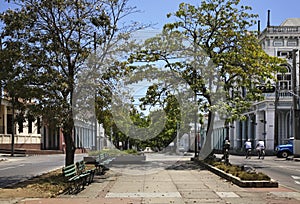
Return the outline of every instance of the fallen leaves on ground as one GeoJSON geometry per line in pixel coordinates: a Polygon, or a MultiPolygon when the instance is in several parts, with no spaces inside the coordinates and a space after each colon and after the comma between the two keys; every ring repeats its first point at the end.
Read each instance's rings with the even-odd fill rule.
{"type": "Polygon", "coordinates": [[[48,173],[33,178],[16,184],[12,186],[5,188],[0,188],[0,198],[15,198],[19,197],[34,198],[47,198],[56,197],[60,194],[64,192],[67,187],[67,185],[64,181],[64,180],[61,169],[57,169],[59,170],[52,171],[48,173]]]}

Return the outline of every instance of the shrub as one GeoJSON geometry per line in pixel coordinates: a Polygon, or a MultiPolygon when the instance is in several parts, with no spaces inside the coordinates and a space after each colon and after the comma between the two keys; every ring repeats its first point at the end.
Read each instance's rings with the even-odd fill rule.
{"type": "Polygon", "coordinates": [[[130,154],[137,154],[138,153],[137,150],[131,149],[127,149],[129,150],[124,150],[125,153],[130,154]]]}
{"type": "Polygon", "coordinates": [[[212,164],[209,164],[223,171],[239,178],[242,180],[246,180],[250,181],[257,180],[270,180],[270,177],[260,172],[250,172],[244,171],[244,168],[239,166],[233,165],[225,165],[225,163],[221,162],[209,162],[212,164]]]}

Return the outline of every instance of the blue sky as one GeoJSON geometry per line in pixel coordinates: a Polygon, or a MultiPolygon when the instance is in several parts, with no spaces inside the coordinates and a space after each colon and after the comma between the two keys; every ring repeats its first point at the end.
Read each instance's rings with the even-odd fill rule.
{"type": "MultiPolygon", "coordinates": [[[[298,0],[242,0],[241,4],[250,6],[253,8],[252,13],[258,14],[259,18],[256,20],[261,20],[261,29],[264,29],[266,27],[267,17],[267,10],[271,10],[271,25],[279,25],[287,18],[291,18],[300,17],[300,1],[298,0]]],[[[178,5],[182,2],[190,3],[194,5],[200,4],[202,0],[130,0],[131,4],[136,6],[143,12],[135,15],[135,19],[141,21],[145,23],[156,23],[155,28],[160,29],[165,23],[169,21],[166,16],[167,13],[173,12],[178,9],[178,5]]]]}
{"type": "MultiPolygon", "coordinates": [[[[278,25],[282,22],[287,18],[291,18],[300,17],[300,0],[241,0],[242,4],[251,6],[253,9],[253,13],[259,14],[259,20],[261,20],[261,28],[264,29],[266,25],[267,20],[267,9],[271,10],[271,25],[278,25]]],[[[150,23],[157,24],[153,27],[160,30],[164,24],[170,20],[166,18],[166,14],[177,10],[179,3],[183,2],[190,3],[194,5],[200,4],[202,0],[129,0],[130,4],[136,6],[142,12],[133,16],[134,20],[140,21],[144,23],[150,23]]],[[[7,6],[4,2],[4,0],[0,0],[0,12],[7,8],[7,6]]]]}

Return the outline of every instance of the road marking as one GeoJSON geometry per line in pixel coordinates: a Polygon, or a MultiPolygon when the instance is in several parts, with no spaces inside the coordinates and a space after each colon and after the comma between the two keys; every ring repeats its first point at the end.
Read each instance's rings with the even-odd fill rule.
{"type": "Polygon", "coordinates": [[[294,182],[299,185],[300,185],[300,181],[298,181],[296,180],[300,180],[300,176],[292,176],[294,175],[290,176],[295,180],[294,182]]]}
{"type": "Polygon", "coordinates": [[[138,192],[134,193],[107,193],[105,197],[108,198],[141,198],[181,198],[181,196],[179,192],[174,192],[156,193],[138,192]]]}
{"type": "Polygon", "coordinates": [[[233,192],[216,192],[217,195],[221,198],[240,198],[238,195],[233,192]]]}
{"type": "Polygon", "coordinates": [[[3,170],[11,169],[19,167],[24,166],[24,164],[21,164],[21,165],[9,167],[3,168],[0,169],[0,171],[3,170]]]}
{"type": "Polygon", "coordinates": [[[296,180],[300,180],[300,176],[291,176],[292,178],[296,180]]]}

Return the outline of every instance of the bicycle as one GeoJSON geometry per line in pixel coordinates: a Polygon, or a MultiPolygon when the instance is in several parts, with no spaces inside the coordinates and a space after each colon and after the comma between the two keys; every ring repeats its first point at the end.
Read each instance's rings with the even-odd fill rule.
{"type": "Polygon", "coordinates": [[[250,160],[251,156],[251,149],[246,149],[246,159],[248,159],[249,158],[250,160]]]}
{"type": "Polygon", "coordinates": [[[263,149],[257,149],[258,157],[258,159],[261,159],[259,158],[264,159],[265,155],[265,150],[263,149]]]}

